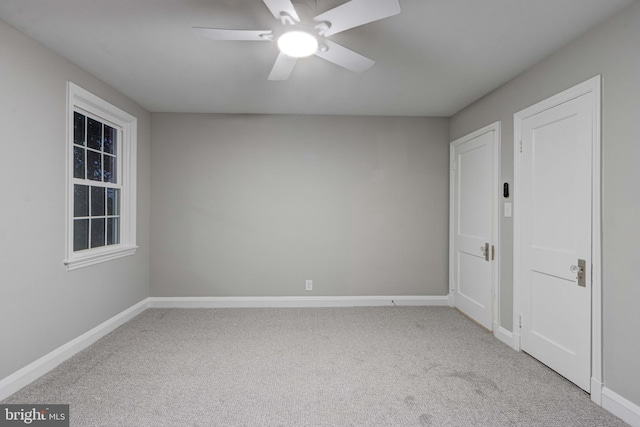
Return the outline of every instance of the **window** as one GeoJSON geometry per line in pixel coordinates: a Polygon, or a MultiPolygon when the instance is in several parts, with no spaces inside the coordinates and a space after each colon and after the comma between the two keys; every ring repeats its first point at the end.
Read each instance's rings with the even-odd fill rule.
{"type": "Polygon", "coordinates": [[[68,155],[67,180],[68,184],[67,209],[67,257],[64,264],[71,270],[133,254],[137,248],[135,241],[136,145],[137,122],[136,118],[97,97],[69,81],[68,86],[68,155]]]}

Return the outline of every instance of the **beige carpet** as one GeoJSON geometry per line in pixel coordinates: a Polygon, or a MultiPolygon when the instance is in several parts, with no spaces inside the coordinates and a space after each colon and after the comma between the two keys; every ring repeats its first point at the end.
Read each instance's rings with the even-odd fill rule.
{"type": "Polygon", "coordinates": [[[525,354],[515,352],[452,308],[442,307],[379,307],[371,308],[231,309],[150,309],[3,402],[8,403],[70,403],[71,426],[515,426],[617,426],[625,423],[591,402],[589,395],[525,354]]]}

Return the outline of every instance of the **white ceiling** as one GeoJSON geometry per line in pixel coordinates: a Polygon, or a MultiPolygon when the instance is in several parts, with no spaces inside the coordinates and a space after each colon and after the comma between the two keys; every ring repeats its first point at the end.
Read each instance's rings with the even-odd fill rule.
{"type": "MultiPolygon", "coordinates": [[[[105,81],[149,110],[156,112],[185,112],[431,116],[449,116],[525,70],[552,52],[635,0],[400,0],[401,14],[331,36],[332,40],[376,61],[372,68],[361,74],[353,73],[316,57],[300,59],[288,81],[268,81],[267,77],[278,53],[274,42],[219,42],[200,37],[191,30],[193,26],[259,30],[275,28],[278,24],[261,0],[1,0],[0,18],[105,81]]],[[[319,13],[341,4],[345,0],[303,0],[299,8],[312,7],[319,13]]]]}

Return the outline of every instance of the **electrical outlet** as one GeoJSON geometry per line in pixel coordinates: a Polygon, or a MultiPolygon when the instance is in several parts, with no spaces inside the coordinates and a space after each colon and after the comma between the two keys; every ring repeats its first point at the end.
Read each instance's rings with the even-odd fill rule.
{"type": "Polygon", "coordinates": [[[306,280],[305,283],[305,290],[308,291],[312,291],[313,289],[313,281],[311,280],[306,280]]]}

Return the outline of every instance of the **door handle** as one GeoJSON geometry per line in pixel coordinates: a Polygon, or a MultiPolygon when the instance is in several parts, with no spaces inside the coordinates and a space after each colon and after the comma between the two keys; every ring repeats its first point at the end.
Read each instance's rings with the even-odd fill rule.
{"type": "Polygon", "coordinates": [[[489,243],[484,243],[486,244],[482,247],[480,249],[486,261],[490,261],[490,247],[489,243]]]}
{"type": "Polygon", "coordinates": [[[586,261],[582,259],[578,259],[578,261],[577,265],[573,265],[569,268],[572,272],[577,274],[577,282],[578,286],[585,287],[586,287],[586,276],[585,272],[586,266],[586,261]]]}

